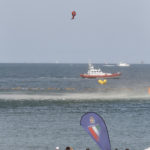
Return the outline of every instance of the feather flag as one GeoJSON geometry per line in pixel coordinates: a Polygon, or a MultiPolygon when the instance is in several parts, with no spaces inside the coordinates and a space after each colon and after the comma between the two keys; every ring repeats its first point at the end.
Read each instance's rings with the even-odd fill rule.
{"type": "Polygon", "coordinates": [[[82,116],[81,119],[80,123],[81,125],[88,133],[98,145],[99,146],[101,150],[111,150],[110,140],[109,137],[106,125],[102,117],[101,117],[97,114],[93,112],[89,113],[87,113],[82,116]]]}

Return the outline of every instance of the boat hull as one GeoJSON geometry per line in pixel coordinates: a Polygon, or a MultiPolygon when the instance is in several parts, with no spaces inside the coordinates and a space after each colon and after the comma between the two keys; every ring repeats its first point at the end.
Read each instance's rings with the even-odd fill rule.
{"type": "Polygon", "coordinates": [[[84,74],[80,74],[80,77],[85,78],[119,78],[121,74],[122,73],[113,73],[115,74],[111,74],[99,75],[92,75],[84,74]]]}

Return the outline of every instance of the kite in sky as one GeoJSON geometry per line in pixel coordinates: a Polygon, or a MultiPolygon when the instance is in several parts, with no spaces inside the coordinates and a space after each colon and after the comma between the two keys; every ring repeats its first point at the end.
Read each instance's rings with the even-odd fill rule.
{"type": "Polygon", "coordinates": [[[73,20],[76,15],[76,12],[74,11],[72,11],[72,18],[73,20]]]}

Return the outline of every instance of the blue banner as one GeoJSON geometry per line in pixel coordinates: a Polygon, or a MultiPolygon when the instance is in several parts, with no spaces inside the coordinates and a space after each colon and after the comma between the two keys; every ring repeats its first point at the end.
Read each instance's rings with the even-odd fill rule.
{"type": "Polygon", "coordinates": [[[109,137],[107,128],[105,123],[102,117],[101,117],[97,114],[93,112],[89,112],[89,113],[84,114],[81,119],[80,123],[81,125],[88,133],[98,145],[99,146],[101,150],[111,150],[110,140],[109,137]]]}

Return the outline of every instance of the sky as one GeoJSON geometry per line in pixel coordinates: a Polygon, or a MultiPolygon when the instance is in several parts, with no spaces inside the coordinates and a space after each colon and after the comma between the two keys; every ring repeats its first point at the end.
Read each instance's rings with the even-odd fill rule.
{"type": "Polygon", "coordinates": [[[145,63],[150,63],[150,0],[0,0],[0,63],[87,63],[90,61],[94,63],[117,63],[121,61],[129,63],[139,63],[143,61],[145,63]],[[77,14],[74,20],[71,20],[71,13],[74,9],[77,14]]]}

